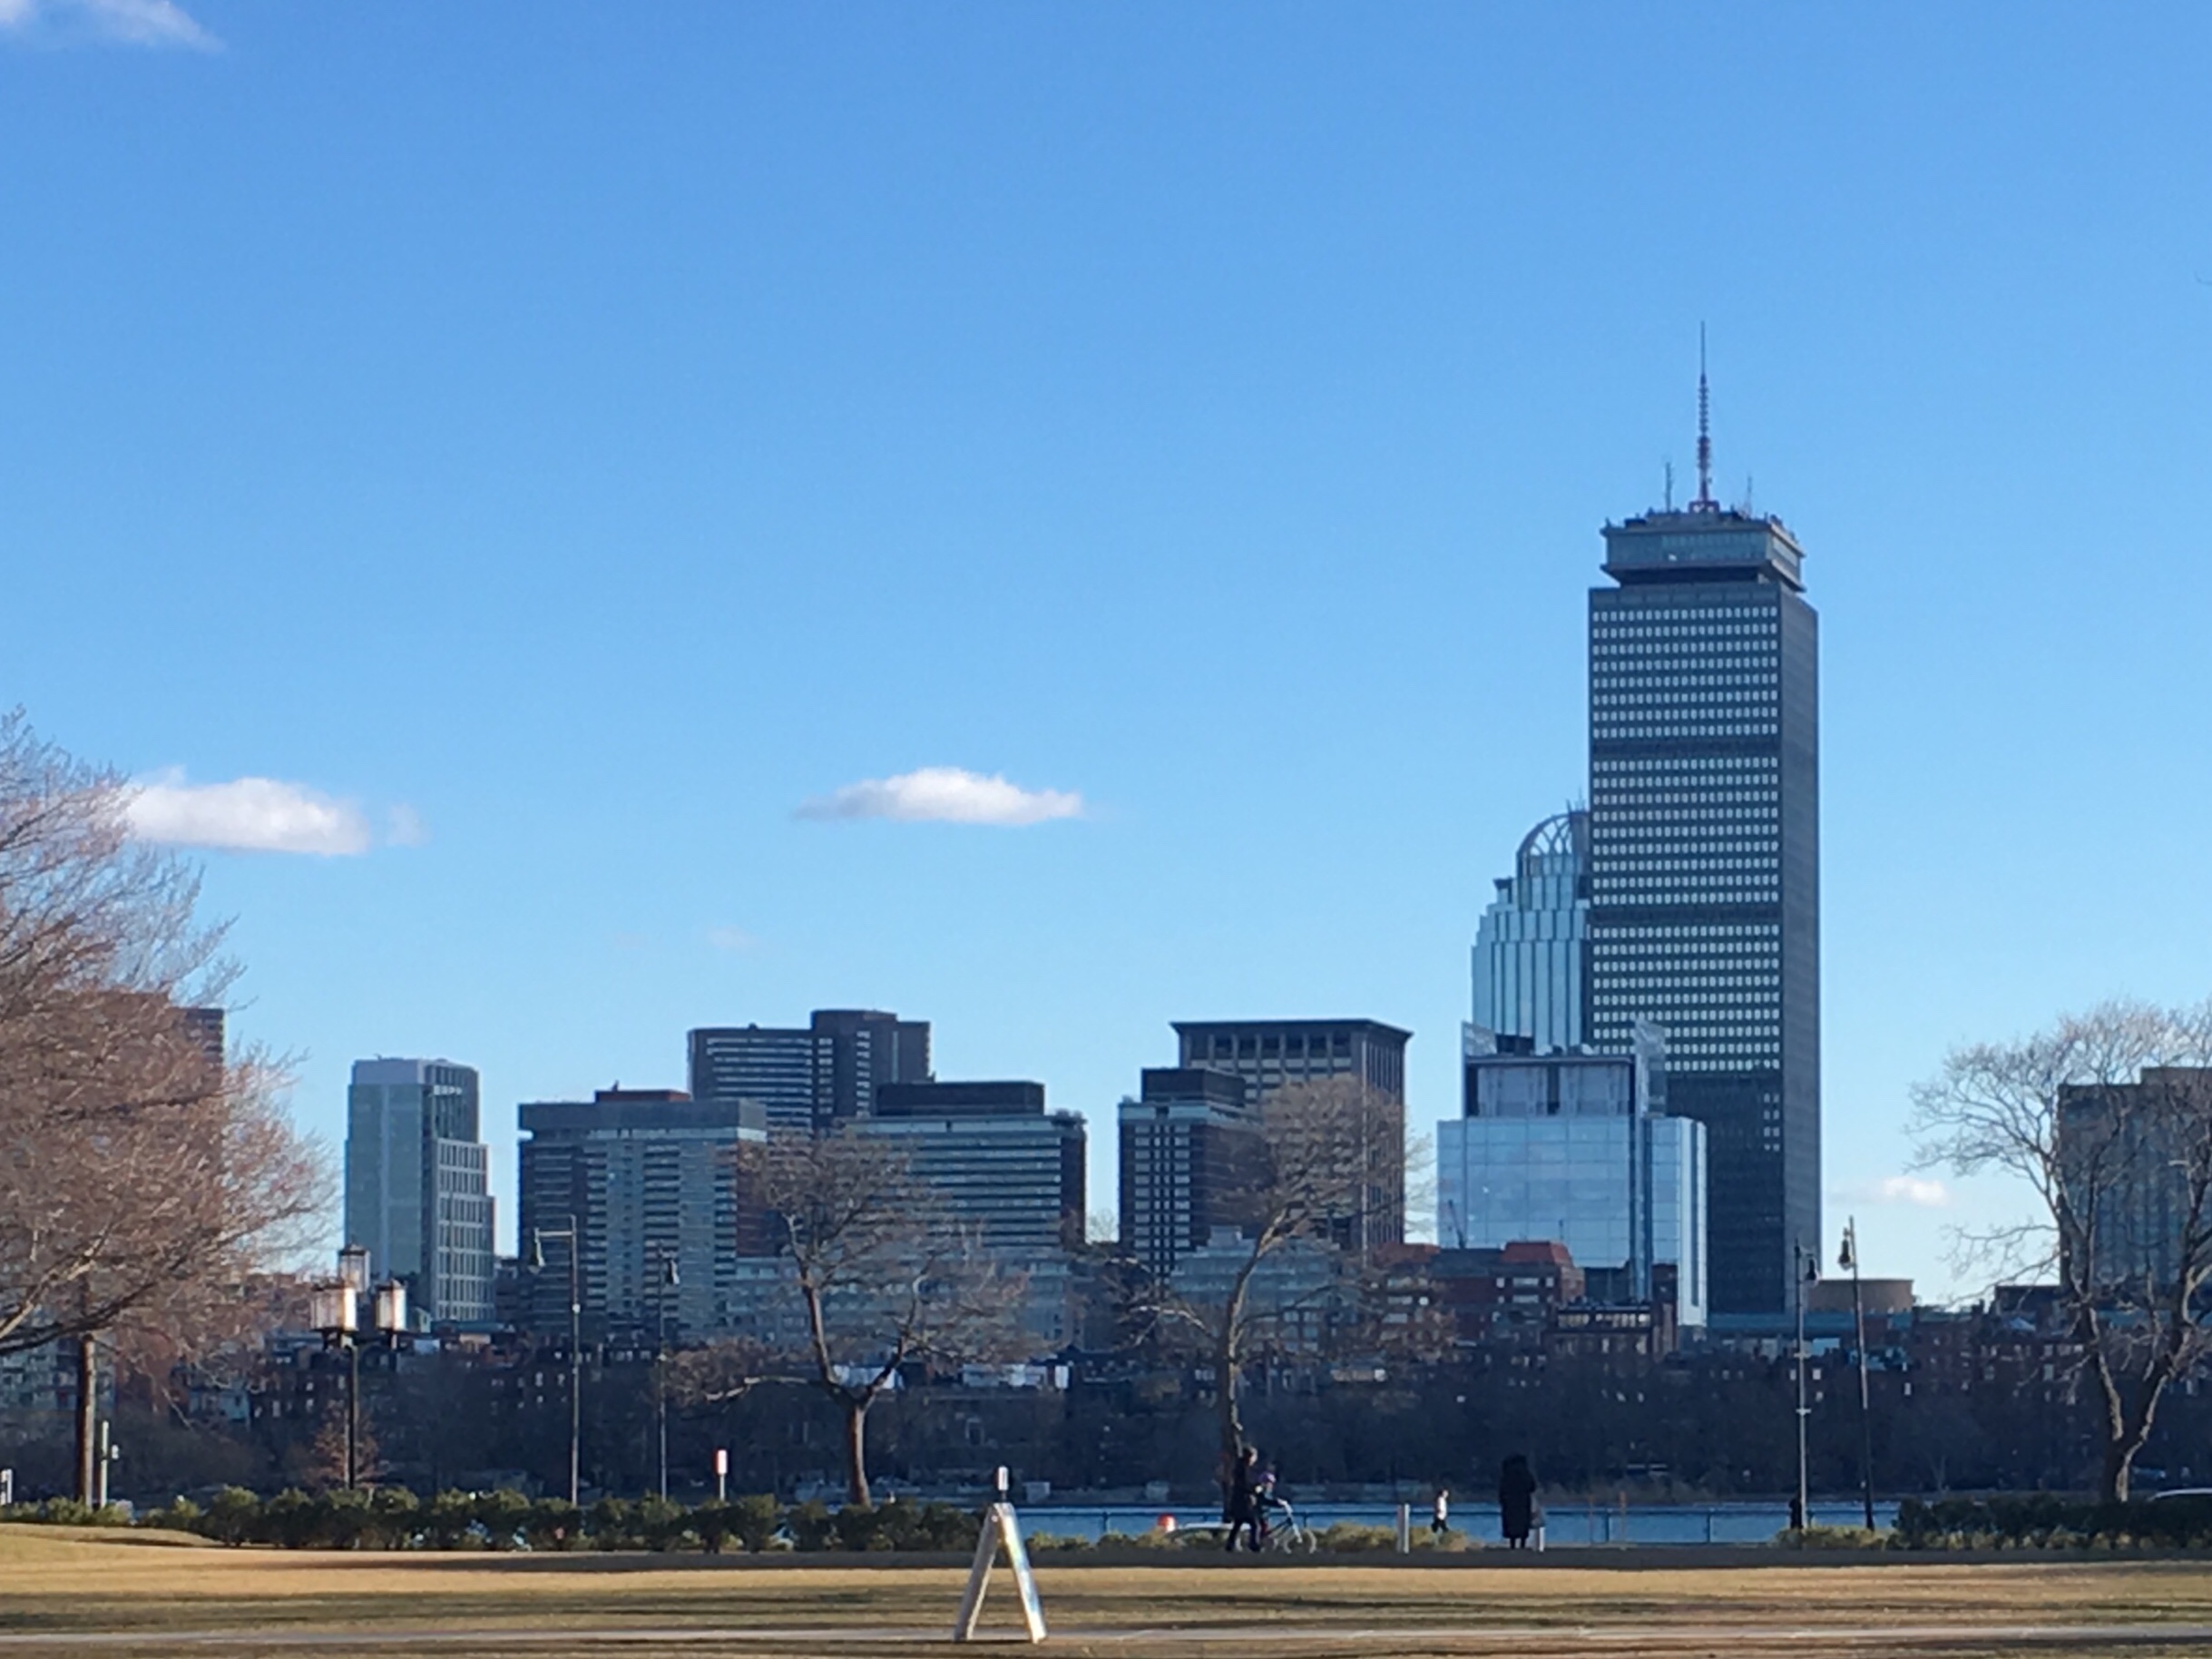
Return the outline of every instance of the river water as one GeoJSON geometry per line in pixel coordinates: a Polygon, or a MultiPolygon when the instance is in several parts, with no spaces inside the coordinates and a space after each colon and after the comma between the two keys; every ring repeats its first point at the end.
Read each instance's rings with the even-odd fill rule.
{"type": "MultiPolygon", "coordinates": [[[[1786,1502],[1747,1502],[1695,1506],[1618,1506],[1565,1500],[1543,1504],[1547,1543],[1551,1546],[1752,1544],[1768,1542],[1789,1525],[1786,1502]]],[[[1046,1503],[1020,1508],[1024,1531],[1096,1540],[1109,1534],[1138,1534],[1155,1528],[1161,1515],[1173,1514],[1179,1528],[1219,1525],[1219,1508],[1190,1506],[1085,1506],[1046,1503]]],[[[1395,1505],[1319,1502],[1297,1507],[1301,1520],[1315,1530],[1340,1522],[1383,1527],[1395,1526],[1395,1505]]],[[[1487,1544],[1500,1540],[1496,1505],[1454,1503],[1450,1524],[1487,1544]]],[[[1848,1527],[1864,1525],[1861,1503],[1816,1501],[1810,1517],[1815,1525],[1848,1527]]],[[[1412,1503],[1412,1521],[1416,1533],[1427,1529],[1431,1517],[1427,1500],[1412,1503]]],[[[1897,1507],[1892,1502],[1876,1504],[1876,1521],[1884,1528],[1894,1525],[1897,1507]]]]}

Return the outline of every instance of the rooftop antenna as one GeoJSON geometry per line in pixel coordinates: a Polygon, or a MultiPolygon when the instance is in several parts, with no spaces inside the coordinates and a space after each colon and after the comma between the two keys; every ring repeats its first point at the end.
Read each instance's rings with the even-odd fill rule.
{"type": "Polygon", "coordinates": [[[1672,460],[1669,458],[1664,461],[1664,510],[1670,514],[1674,509],[1674,469],[1672,460]]]}
{"type": "Polygon", "coordinates": [[[1698,494],[1689,506],[1692,512],[1717,512],[1718,508],[1711,495],[1711,447],[1709,436],[1709,398],[1706,361],[1706,327],[1700,322],[1700,369],[1698,386],[1698,431],[1697,455],[1698,494]]]}

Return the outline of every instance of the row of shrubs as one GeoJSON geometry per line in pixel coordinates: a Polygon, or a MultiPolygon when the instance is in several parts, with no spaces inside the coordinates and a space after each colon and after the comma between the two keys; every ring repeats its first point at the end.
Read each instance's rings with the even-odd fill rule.
{"type": "MultiPolygon", "coordinates": [[[[195,1533],[227,1545],[335,1549],[531,1550],[956,1551],[972,1547],[977,1533],[975,1514],[950,1504],[898,1502],[831,1509],[817,1501],[788,1507],[764,1494],[688,1506],[658,1498],[603,1497],[582,1510],[559,1497],[531,1498],[514,1491],[442,1492],[425,1501],[405,1487],[309,1493],[293,1488],[269,1497],[228,1487],[203,1507],[186,1499],[133,1517],[120,1506],[101,1509],[64,1499],[8,1508],[7,1519],[85,1526],[141,1525],[195,1533]]],[[[1884,1536],[1849,1528],[1815,1528],[1780,1540],[1803,1548],[1887,1546],[1904,1550],[2127,1548],[2212,1548],[2212,1496],[2108,1505],[2055,1495],[1903,1501],[1894,1531],[1884,1536]]],[[[1319,1546],[1336,1553],[1395,1548],[1393,1529],[1341,1523],[1321,1531],[1319,1546]]],[[[1117,1537],[1115,1543],[1150,1548],[1220,1547],[1214,1533],[1196,1530],[1117,1537]]],[[[1090,1547],[1090,1540],[1040,1533],[1030,1543],[1039,1552],[1090,1547]]],[[[1451,1533],[1440,1544],[1448,1550],[1474,1546],[1463,1534],[1451,1533]]],[[[1437,1546],[1424,1529],[1415,1546],[1437,1546]]]]}
{"type": "MultiPolygon", "coordinates": [[[[817,1501],[790,1507],[759,1495],[686,1506],[668,1500],[604,1497],[581,1510],[562,1498],[531,1498],[512,1490],[441,1492],[426,1502],[402,1487],[312,1494],[293,1488],[265,1498],[241,1487],[227,1487],[202,1507],[187,1498],[133,1517],[119,1505],[100,1509],[65,1499],[10,1507],[7,1519],[83,1526],[140,1526],[195,1533],[227,1545],[329,1549],[748,1551],[965,1551],[976,1542],[977,1516],[950,1504],[898,1502],[830,1509],[817,1501]]],[[[1394,1528],[1337,1522],[1318,1533],[1319,1548],[1344,1553],[1390,1551],[1396,1546],[1394,1528]]],[[[1113,1536],[1114,1545],[1147,1549],[1221,1548],[1220,1536],[1209,1528],[1113,1536]]],[[[1087,1550],[1093,1540],[1041,1531],[1027,1539],[1033,1552],[1087,1550]]],[[[1415,1548],[1456,1550],[1480,1546],[1456,1530],[1437,1540],[1424,1529],[1414,1538],[1415,1548]]]]}
{"type": "Polygon", "coordinates": [[[2057,1495],[2037,1494],[1982,1498],[1907,1499],[1901,1503],[1892,1545],[1904,1549],[2019,1548],[2022,1549],[2212,1548],[2212,1495],[2108,1504],[2057,1495]]]}
{"type": "Polygon", "coordinates": [[[312,1493],[292,1488],[267,1497],[236,1487],[222,1489],[204,1507],[186,1497],[134,1517],[115,1505],[103,1510],[64,1499],[10,1507],[6,1518],[73,1525],[134,1525],[194,1533],[226,1545],[328,1549],[533,1550],[946,1550],[972,1548],[976,1536],[976,1516],[952,1505],[898,1503],[832,1510],[818,1502],[788,1507],[760,1494],[687,1506],[669,1499],[604,1497],[581,1509],[562,1497],[532,1498],[512,1490],[441,1492],[426,1501],[403,1487],[312,1493]]]}

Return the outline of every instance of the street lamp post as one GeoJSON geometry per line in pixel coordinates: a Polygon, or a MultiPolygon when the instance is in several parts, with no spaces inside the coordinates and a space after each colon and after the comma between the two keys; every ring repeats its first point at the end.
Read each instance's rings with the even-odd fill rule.
{"type": "Polygon", "coordinates": [[[1800,1242],[1793,1246],[1795,1261],[1793,1281],[1796,1329],[1796,1373],[1797,1448],[1797,1484],[1792,1526],[1801,1536],[1809,1520],[1809,1497],[1807,1427],[1810,1412],[1806,1387],[1806,1348],[1805,1324],[1804,1286],[1817,1276],[1818,1261],[1800,1242]]]}
{"type": "Polygon", "coordinates": [[[315,1287],[310,1295],[310,1322],[322,1337],[326,1350],[343,1350],[347,1357],[348,1382],[346,1409],[343,1480],[346,1490],[354,1490],[357,1481],[357,1349],[354,1340],[357,1325],[357,1276],[365,1277],[365,1269],[357,1269],[357,1258],[354,1248],[339,1252],[340,1271],[338,1281],[315,1287]]]}
{"type": "Polygon", "coordinates": [[[668,1293],[680,1283],[676,1258],[662,1251],[656,1296],[657,1326],[654,1380],[658,1458],[658,1493],[664,1501],[669,1497],[669,1470],[665,1374],[668,1342],[668,1293]]]}
{"type": "Polygon", "coordinates": [[[1851,1272],[1858,1369],[1862,1487],[1865,1525],[1870,1532],[1875,1527],[1871,1456],[1870,1396],[1865,1326],[1855,1232],[1855,1218],[1847,1218],[1838,1264],[1851,1272]]]}
{"type": "MultiPolygon", "coordinates": [[[[335,1281],[316,1287],[310,1293],[310,1322],[324,1340],[326,1349],[341,1349],[347,1355],[347,1387],[345,1426],[344,1484],[347,1490],[356,1490],[359,1480],[359,1296],[367,1291],[370,1259],[368,1250],[356,1244],[339,1252],[339,1275],[335,1281]]],[[[373,1316],[375,1329],[387,1342],[396,1343],[406,1322],[405,1285],[393,1280],[374,1291],[373,1316]]]]}
{"type": "Polygon", "coordinates": [[[579,1265],[580,1248],[576,1217],[571,1212],[565,1229],[533,1229],[530,1265],[533,1271],[542,1271],[545,1265],[543,1243],[549,1239],[564,1241],[567,1246],[571,1334],[569,1393],[570,1413],[569,1460],[569,1500],[573,1507],[580,1507],[581,1384],[581,1303],[579,1265]]]}

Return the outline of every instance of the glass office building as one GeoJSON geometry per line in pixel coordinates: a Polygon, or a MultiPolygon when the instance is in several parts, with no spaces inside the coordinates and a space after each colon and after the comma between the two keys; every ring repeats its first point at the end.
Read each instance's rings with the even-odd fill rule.
{"type": "Polygon", "coordinates": [[[1649,1299],[1655,1264],[1675,1267],[1676,1318],[1685,1327],[1706,1321],[1708,1276],[1705,1133],[1700,1124],[1654,1110],[1665,1099],[1663,1064],[1649,1047],[1639,1055],[1504,1055],[1469,1060],[1465,1116],[1438,1125],[1438,1243],[1448,1249],[1495,1249],[1523,1241],[1557,1241],[1585,1271],[1611,1278],[1626,1300],[1649,1299]]]}
{"type": "Polygon", "coordinates": [[[379,1058],[355,1062],[348,1092],[344,1200],[346,1242],[369,1250],[373,1275],[395,1277],[407,1284],[411,1309],[423,1320],[444,1323],[484,1323],[493,1319],[494,1201],[489,1191],[488,1149],[480,1138],[479,1078],[475,1069],[441,1059],[379,1058]]]}
{"type": "Polygon", "coordinates": [[[1638,1020],[1661,1027],[1668,1045],[1669,1111],[1703,1123],[1708,1142],[1711,1299],[1716,1314],[1775,1314],[1787,1309],[1794,1245],[1819,1248],[1820,1134],[1816,615],[1802,596],[1801,548],[1778,520],[1718,508],[1703,491],[1688,509],[1651,514],[1605,528],[1606,572],[1616,584],[1590,593],[1590,1045],[1600,1051],[1627,1051],[1638,1020]]]}
{"type": "Polygon", "coordinates": [[[1584,1045],[1588,987],[1587,932],[1590,895],[1590,828],[1588,812],[1576,810],[1549,818],[1530,830],[1518,849],[1512,877],[1497,879],[1495,898],[1481,918],[1473,955],[1473,1025],[1493,1036],[1526,1038],[1536,1052],[1570,1049],[1584,1045]]]}

